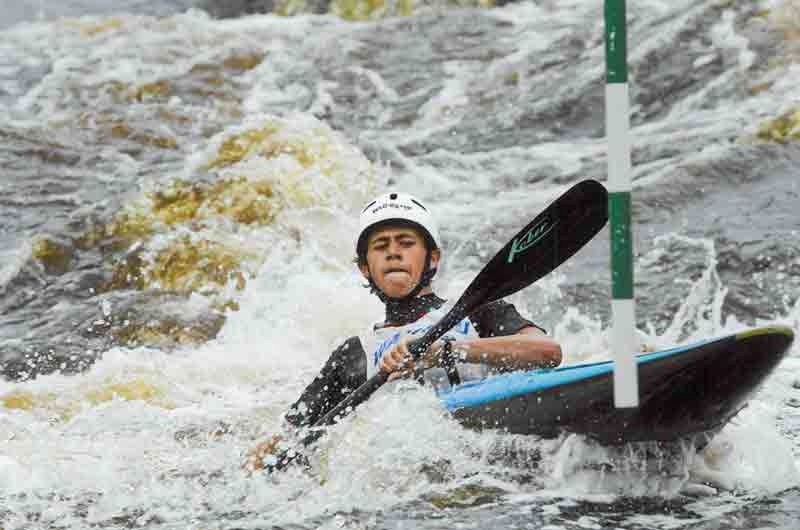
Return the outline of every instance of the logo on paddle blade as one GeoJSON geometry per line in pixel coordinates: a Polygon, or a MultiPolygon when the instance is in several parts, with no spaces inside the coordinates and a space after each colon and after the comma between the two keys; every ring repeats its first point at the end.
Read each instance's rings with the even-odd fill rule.
{"type": "Polygon", "coordinates": [[[507,263],[511,264],[516,256],[524,252],[533,246],[550,233],[556,225],[549,218],[545,218],[525,233],[522,237],[514,239],[507,259],[507,263]]]}

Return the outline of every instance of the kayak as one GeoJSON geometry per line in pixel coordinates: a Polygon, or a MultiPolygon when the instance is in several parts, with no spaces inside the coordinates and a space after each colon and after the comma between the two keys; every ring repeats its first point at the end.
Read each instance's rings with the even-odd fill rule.
{"type": "Polygon", "coordinates": [[[438,396],[446,408],[465,426],[477,429],[497,429],[516,434],[526,434],[552,438],[565,432],[583,434],[607,445],[646,441],[672,442],[693,438],[699,447],[723,427],[745,406],[748,399],[786,354],[794,338],[793,330],[784,326],[769,326],[657,351],[637,355],[640,402],[639,408],[616,409],[613,404],[613,362],[609,361],[497,375],[483,380],[466,382],[453,388],[440,390],[438,396]]]}

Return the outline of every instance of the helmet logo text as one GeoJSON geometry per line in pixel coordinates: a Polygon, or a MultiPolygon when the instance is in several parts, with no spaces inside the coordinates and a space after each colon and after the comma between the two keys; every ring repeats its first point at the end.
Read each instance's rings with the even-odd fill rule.
{"type": "Polygon", "coordinates": [[[378,212],[387,208],[401,209],[406,210],[412,210],[411,206],[405,204],[389,203],[385,203],[375,207],[375,208],[370,211],[371,214],[375,214],[378,212]]]}

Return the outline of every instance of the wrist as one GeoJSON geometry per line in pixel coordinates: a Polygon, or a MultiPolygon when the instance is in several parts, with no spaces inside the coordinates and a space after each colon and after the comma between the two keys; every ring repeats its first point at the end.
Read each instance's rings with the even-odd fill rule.
{"type": "Polygon", "coordinates": [[[454,365],[457,361],[457,357],[454,351],[453,346],[454,339],[450,338],[445,338],[441,340],[441,346],[437,353],[440,365],[446,369],[454,365]]]}
{"type": "Polygon", "coordinates": [[[446,338],[442,340],[442,346],[439,353],[440,364],[447,374],[449,382],[453,386],[460,384],[461,380],[455,363],[462,362],[458,360],[458,355],[453,347],[454,339],[450,338],[446,338]]]}
{"type": "Polygon", "coordinates": [[[454,340],[450,341],[451,354],[453,358],[455,363],[465,363],[469,362],[468,357],[468,348],[461,343],[454,340]]]}

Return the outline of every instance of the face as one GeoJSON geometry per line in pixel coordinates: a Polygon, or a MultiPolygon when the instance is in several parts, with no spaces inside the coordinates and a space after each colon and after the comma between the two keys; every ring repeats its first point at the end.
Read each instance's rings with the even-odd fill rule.
{"type": "MultiPolygon", "coordinates": [[[[374,231],[367,240],[366,265],[359,265],[360,270],[366,279],[371,278],[383,293],[392,298],[401,298],[411,292],[418,283],[422,275],[427,251],[423,234],[419,231],[410,227],[402,227],[398,228],[386,227],[374,231]]],[[[431,252],[431,267],[437,267],[441,254],[437,248],[431,252]]],[[[421,294],[431,291],[429,286],[421,294]]]]}

